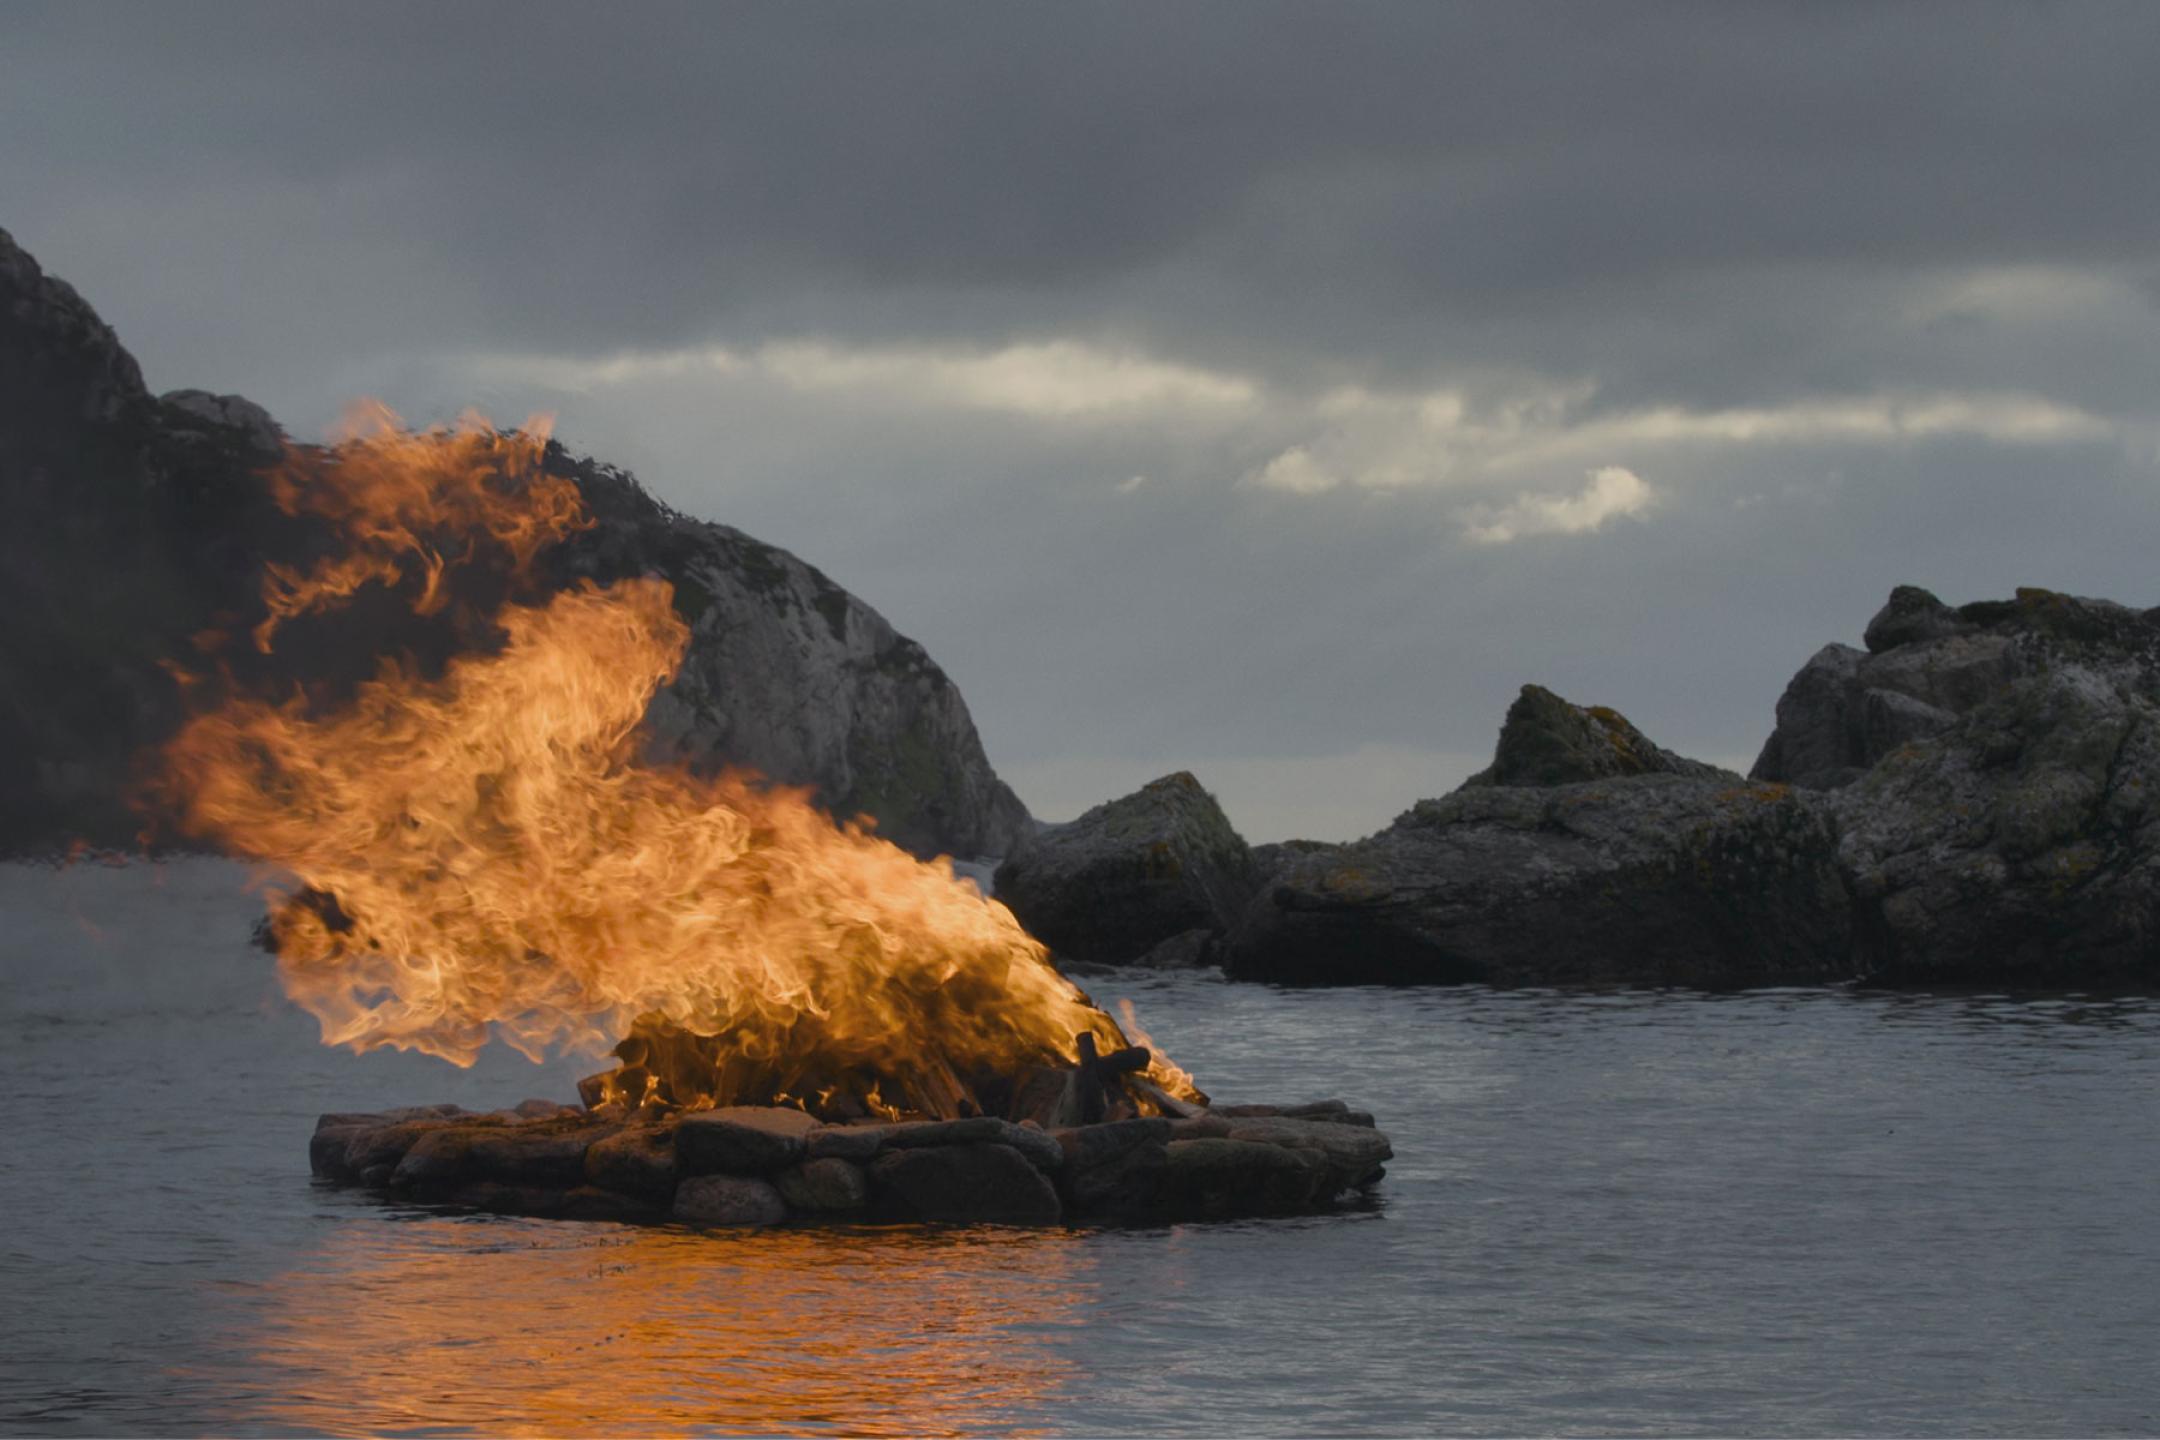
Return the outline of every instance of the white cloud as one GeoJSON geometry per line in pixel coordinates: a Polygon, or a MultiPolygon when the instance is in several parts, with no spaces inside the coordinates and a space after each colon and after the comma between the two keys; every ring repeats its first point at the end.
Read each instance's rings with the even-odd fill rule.
{"type": "Polygon", "coordinates": [[[1248,477],[1249,482],[1264,488],[1295,494],[1314,495],[1334,489],[1343,483],[1342,478],[1318,460],[1306,446],[1298,445],[1282,451],[1248,477]]]}
{"type": "Polygon", "coordinates": [[[1552,534],[1578,534],[1597,530],[1614,517],[1639,515],[1656,501],[1656,492],[1634,472],[1620,466],[1606,466],[1587,472],[1587,484],[1574,495],[1525,495],[1500,508],[1476,507],[1464,513],[1465,534],[1478,544],[1504,544],[1526,536],[1552,534]]]}
{"type": "MultiPolygon", "coordinates": [[[[1629,476],[1679,453],[1830,444],[1889,447],[1959,436],[2014,446],[2116,440],[2145,452],[2150,438],[2124,423],[2032,393],[1938,390],[1807,398],[1784,403],[1710,408],[1668,405],[1599,410],[1596,383],[1509,375],[1421,389],[1383,389],[1351,384],[1310,387],[1173,361],[1135,349],[1056,338],[1008,346],[846,345],[823,339],[778,340],[745,349],[714,345],[599,357],[495,356],[470,360],[468,370],[483,382],[527,382],[570,394],[661,385],[768,387],[879,418],[981,414],[1106,431],[1140,422],[1171,427],[1179,446],[1202,462],[1235,448],[1269,457],[1240,474],[1242,486],[1295,496],[1447,489],[1483,504],[1472,534],[1582,533],[1647,501],[1604,482],[1556,501],[1523,492],[1554,489],[1563,476],[1610,467],[1629,476]]],[[[1116,485],[1130,494],[1146,481],[1138,474],[1116,485]]],[[[2024,293],[1999,279],[1990,295],[2024,293]]]]}
{"type": "MultiPolygon", "coordinates": [[[[1308,401],[1306,432],[1244,475],[1243,484],[1295,494],[1316,495],[1343,488],[1371,490],[1482,486],[1519,473],[1586,469],[1623,456],[1631,465],[1673,450],[1840,443],[1882,446],[1963,435],[2005,444],[2049,444],[2124,438],[2121,424],[2081,409],[2027,394],[1937,392],[1808,400],[1783,405],[1702,409],[1665,405],[1609,412],[1587,412],[1595,388],[1523,382],[1479,397],[1458,389],[1395,393],[1338,387],[1308,401]]],[[[1298,407],[1288,399],[1271,406],[1273,412],[1295,414],[1298,407]]]]}
{"type": "Polygon", "coordinates": [[[1142,353],[1065,340],[982,349],[926,346],[847,346],[821,340],[785,340],[745,349],[714,345],[650,352],[626,352],[591,360],[546,356],[495,356],[476,358],[470,366],[482,380],[521,380],[577,392],[699,376],[761,379],[800,393],[845,395],[872,404],[1006,413],[1041,419],[1121,418],[1137,412],[1236,413],[1254,405],[1261,389],[1244,376],[1160,360],[1142,353]]]}

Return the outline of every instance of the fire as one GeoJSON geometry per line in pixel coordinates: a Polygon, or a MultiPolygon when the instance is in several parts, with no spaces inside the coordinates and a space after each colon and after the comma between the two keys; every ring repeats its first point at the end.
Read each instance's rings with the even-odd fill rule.
{"type": "MultiPolygon", "coordinates": [[[[665,581],[650,577],[564,589],[539,604],[504,604],[491,616],[501,648],[457,657],[432,679],[391,658],[341,707],[317,714],[305,700],[236,696],[192,720],[166,748],[164,784],[188,832],[278,868],[304,888],[277,898],[270,927],[283,985],[335,1045],[414,1049],[465,1065],[494,1037],[530,1056],[615,1049],[640,1092],[612,1098],[960,1113],[1030,1067],[1070,1065],[1081,1031],[1110,1051],[1127,1043],[1119,1027],[1058,972],[1013,915],[937,862],[923,863],[854,822],[836,825],[807,795],[740,771],[709,778],[639,760],[638,725],[656,690],[676,673],[690,638],[665,581]]],[[[479,557],[523,569],[547,546],[590,524],[574,485],[543,473],[544,430],[499,434],[472,417],[454,431],[404,432],[378,407],[328,452],[291,451],[272,482],[281,505],[327,518],[350,547],[307,570],[274,569],[263,586],[269,616],[255,636],[267,651],[282,619],[347,601],[366,585],[394,587],[422,614],[445,603],[444,572],[479,557]]],[[[1157,1055],[1146,1077],[1181,1099],[1196,1095],[1189,1076],[1157,1055]]]]}

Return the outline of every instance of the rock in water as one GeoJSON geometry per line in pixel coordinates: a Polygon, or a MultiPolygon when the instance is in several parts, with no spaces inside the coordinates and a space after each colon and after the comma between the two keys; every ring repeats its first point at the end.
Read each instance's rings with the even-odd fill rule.
{"type": "MultiPolygon", "coordinates": [[[[1260,880],[1251,852],[1212,797],[1190,773],[1180,772],[1152,782],[1135,793],[1094,808],[1075,821],[1034,836],[1008,857],[995,874],[996,895],[1062,960],[1096,965],[1131,962],[1177,936],[1224,931],[1241,911],[1260,880]]],[[[1182,960],[1194,959],[1191,946],[1173,952],[1182,960]]]]}
{"type": "Polygon", "coordinates": [[[1286,1149],[1265,1142],[1206,1138],[1170,1142],[1161,1184],[1163,1206],[1176,1214],[1205,1218],[1241,1214],[1293,1214],[1312,1206],[1329,1186],[1325,1160],[1315,1152],[1286,1149]]]}
{"type": "Polygon", "coordinates": [[[594,1143],[584,1155],[584,1177],[594,1186],[638,1196],[667,1196],[673,1193],[679,1178],[674,1125],[632,1125],[594,1143]]]}
{"type": "Polygon", "coordinates": [[[1062,1204],[1051,1181],[1018,1151],[1001,1144],[972,1143],[934,1147],[890,1150],[870,1166],[870,1179],[879,1207],[894,1217],[929,1221],[1028,1224],[1054,1223],[1062,1217],[1062,1204]]]}
{"type": "Polygon", "coordinates": [[[1492,767],[1444,799],[1420,801],[1385,831],[1349,845],[1278,850],[1276,871],[1227,940],[1225,968],[1233,977],[1293,983],[1641,981],[1728,984],[1834,977],[1850,973],[1850,912],[1829,807],[1783,786],[1756,784],[1657,747],[1615,712],[1575,706],[1537,687],[1527,687],[1510,711],[1492,767]]]}
{"type": "Polygon", "coordinates": [[[1897,663],[1899,675],[1947,675],[1966,688],[1942,697],[1957,705],[1952,723],[1902,743],[1832,798],[1841,829],[1840,856],[1857,900],[1859,962],[1876,979],[1900,982],[1939,980],[2046,983],[2153,978],[2160,973],[2160,617],[2106,602],[2022,589],[2013,601],[1968,605],[1954,612],[1960,628],[1898,643],[1868,660],[1897,663]],[[1988,653],[1984,689],[1963,658],[1988,653]]]}

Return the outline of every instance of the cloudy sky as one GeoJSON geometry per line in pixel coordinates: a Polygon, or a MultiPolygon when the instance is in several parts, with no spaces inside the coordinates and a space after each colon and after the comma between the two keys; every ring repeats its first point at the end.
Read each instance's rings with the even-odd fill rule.
{"type": "Polygon", "coordinates": [[[2160,5],[2052,5],[1014,5],[748,6],[36,5],[0,4],[0,225],[89,296],[137,353],[153,386],[240,391],[312,438],[356,395],[380,395],[415,421],[551,410],[568,444],[631,467],[663,499],[796,550],[918,637],[963,686],[993,759],[1038,814],[1059,819],[1172,768],[1193,768],[1252,839],[1362,834],[1484,762],[1505,705],[1524,680],[1625,711],[1662,744],[1744,768],[1789,674],[1824,641],[1854,640],[1893,583],[1924,583],[1955,604],[2029,584],[2160,604],[2160,5]]]}

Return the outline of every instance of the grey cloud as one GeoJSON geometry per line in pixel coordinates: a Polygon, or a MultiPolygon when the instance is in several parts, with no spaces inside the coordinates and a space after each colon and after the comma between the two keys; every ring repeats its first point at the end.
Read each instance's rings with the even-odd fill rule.
{"type": "MultiPolygon", "coordinates": [[[[1318,8],[1191,4],[1174,7],[706,7],[428,6],[12,7],[6,18],[7,165],[19,205],[42,200],[87,226],[102,214],[87,191],[126,188],[125,220],[151,227],[227,185],[266,197],[246,225],[290,225],[327,268],[344,251],[393,250],[413,298],[402,319],[439,338],[478,322],[530,344],[673,343],[723,325],[797,327],[807,290],[820,323],[847,326],[830,297],[877,295],[853,316],[922,333],[956,293],[976,297],[962,323],[1016,328],[1109,315],[1173,348],[1286,339],[1271,316],[1298,313],[1295,341],[1349,359],[1413,360],[1441,323],[1483,325],[1524,308],[1627,309],[1650,287],[1670,307],[1698,285],[1779,266],[1908,267],[2050,259],[2116,265],[2148,261],[2160,239],[2160,193],[2148,182],[2160,11],[1992,5],[1318,8]],[[1179,305],[1146,281],[1181,265],[1218,277],[1179,305]]],[[[246,238],[181,228],[175,239],[201,249],[246,238]]],[[[1534,364],[1569,358],[1549,342],[1534,364]]]]}

